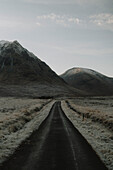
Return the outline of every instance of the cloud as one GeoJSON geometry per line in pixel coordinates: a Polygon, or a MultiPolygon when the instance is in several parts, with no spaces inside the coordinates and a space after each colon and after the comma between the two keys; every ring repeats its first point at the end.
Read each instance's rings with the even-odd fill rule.
{"type": "Polygon", "coordinates": [[[38,19],[37,23],[41,23],[37,26],[44,25],[42,24],[52,26],[50,25],[55,24],[65,27],[70,27],[74,26],[84,29],[93,29],[93,30],[98,28],[99,29],[103,29],[113,31],[113,14],[109,13],[102,13],[95,15],[88,16],[80,18],[78,16],[60,15],[53,13],[49,13],[51,14],[41,15],[37,16],[37,21],[38,19]]]}
{"type": "Polygon", "coordinates": [[[38,21],[42,22],[40,21],[45,22],[43,21],[53,22],[55,24],[61,25],[65,27],[67,26],[68,27],[72,25],[70,24],[74,25],[78,25],[82,23],[82,19],[81,21],[78,17],[73,17],[65,15],[58,15],[54,13],[52,13],[45,15],[37,16],[38,21]]]}
{"type": "Polygon", "coordinates": [[[96,25],[101,27],[101,28],[113,31],[113,14],[107,13],[101,13],[101,14],[90,16],[90,22],[96,25]]]}
{"type": "Polygon", "coordinates": [[[41,23],[37,22],[36,24],[39,28],[41,25],[41,23]]]}
{"type": "Polygon", "coordinates": [[[76,18],[69,18],[68,21],[73,23],[80,24],[80,19],[76,18]]]}
{"type": "Polygon", "coordinates": [[[48,19],[52,20],[63,19],[66,17],[62,15],[63,16],[59,15],[52,13],[51,13],[46,15],[37,16],[37,19],[41,19],[45,20],[48,19]]]}

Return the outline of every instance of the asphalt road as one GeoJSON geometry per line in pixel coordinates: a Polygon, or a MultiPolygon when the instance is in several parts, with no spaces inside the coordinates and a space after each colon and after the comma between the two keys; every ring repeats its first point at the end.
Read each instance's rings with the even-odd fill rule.
{"type": "Polygon", "coordinates": [[[56,102],[53,106],[51,110],[49,115],[41,125],[37,131],[36,131],[24,142],[22,144],[16,151],[7,161],[3,163],[2,167],[0,167],[0,170],[107,170],[107,169],[104,165],[91,147],[83,137],[67,118],[62,110],[60,102],[56,102]]]}

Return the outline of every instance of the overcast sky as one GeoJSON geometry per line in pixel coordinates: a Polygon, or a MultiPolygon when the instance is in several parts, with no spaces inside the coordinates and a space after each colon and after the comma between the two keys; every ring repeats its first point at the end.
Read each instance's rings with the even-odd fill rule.
{"type": "Polygon", "coordinates": [[[20,42],[23,46],[32,52],[36,55],[42,60],[46,62],[57,74],[61,74],[68,69],[74,67],[81,67],[90,68],[109,76],[113,76],[113,0],[0,0],[0,40],[16,40],[20,42]]]}

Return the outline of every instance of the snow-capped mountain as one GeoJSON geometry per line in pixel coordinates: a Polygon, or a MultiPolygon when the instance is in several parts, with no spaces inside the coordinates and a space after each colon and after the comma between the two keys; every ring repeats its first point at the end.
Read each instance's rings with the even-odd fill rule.
{"type": "Polygon", "coordinates": [[[34,54],[30,52],[26,49],[21,46],[18,41],[13,41],[13,42],[2,40],[0,42],[0,53],[1,57],[3,54],[4,56],[6,52],[7,54],[8,49],[10,52],[11,49],[15,51],[14,52],[18,54],[23,54],[21,53],[25,52],[30,56],[28,57],[33,57],[35,60],[37,58],[34,54]]]}
{"type": "Polygon", "coordinates": [[[15,41],[11,42],[7,41],[0,41],[0,95],[9,94],[9,95],[14,94],[14,95],[18,93],[24,96],[29,94],[29,93],[33,95],[35,94],[39,96],[44,95],[52,96],[53,95],[69,94],[71,93],[78,94],[76,95],[83,93],[78,90],[74,90],[65,83],[65,81],[61,78],[45,63],[38,58],[32,53],[30,52],[19,44],[19,42],[15,41]]]}
{"type": "Polygon", "coordinates": [[[68,84],[78,89],[83,90],[88,93],[90,93],[90,95],[113,95],[113,78],[110,78],[96,71],[89,69],[85,68],[81,68],[78,67],[70,69],[60,76],[68,83],[68,84]]]}
{"type": "Polygon", "coordinates": [[[19,82],[23,83],[33,80],[31,81],[36,81],[40,82],[42,81],[54,83],[57,82],[57,83],[61,83],[63,82],[62,79],[57,76],[55,72],[54,72],[43,62],[33,54],[26,49],[21,46],[17,41],[12,42],[4,41],[0,41],[0,82],[14,83],[19,83],[19,82]]]}

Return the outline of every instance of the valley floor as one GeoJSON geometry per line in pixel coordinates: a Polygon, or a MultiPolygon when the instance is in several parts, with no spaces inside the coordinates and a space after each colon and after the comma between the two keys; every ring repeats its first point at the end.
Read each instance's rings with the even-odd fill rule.
{"type": "Polygon", "coordinates": [[[83,137],[73,125],[65,115],[65,114],[62,110],[61,106],[61,102],[55,102],[49,114],[38,129],[18,147],[17,151],[6,161],[2,164],[1,169],[2,170],[61,170],[59,169],[65,170],[63,169],[70,170],[108,170],[91,147],[83,137]]]}
{"type": "MultiPolygon", "coordinates": [[[[109,170],[113,170],[113,97],[91,97],[89,98],[73,98],[62,100],[62,107],[67,117],[71,120],[74,125],[86,139],[97,153],[108,168],[109,170]]],[[[47,99],[35,99],[25,98],[5,97],[1,97],[0,100],[0,157],[0,164],[10,155],[11,155],[20,144],[23,141],[31,135],[34,130],[38,129],[39,126],[49,113],[52,106],[55,100],[47,99]]]]}

